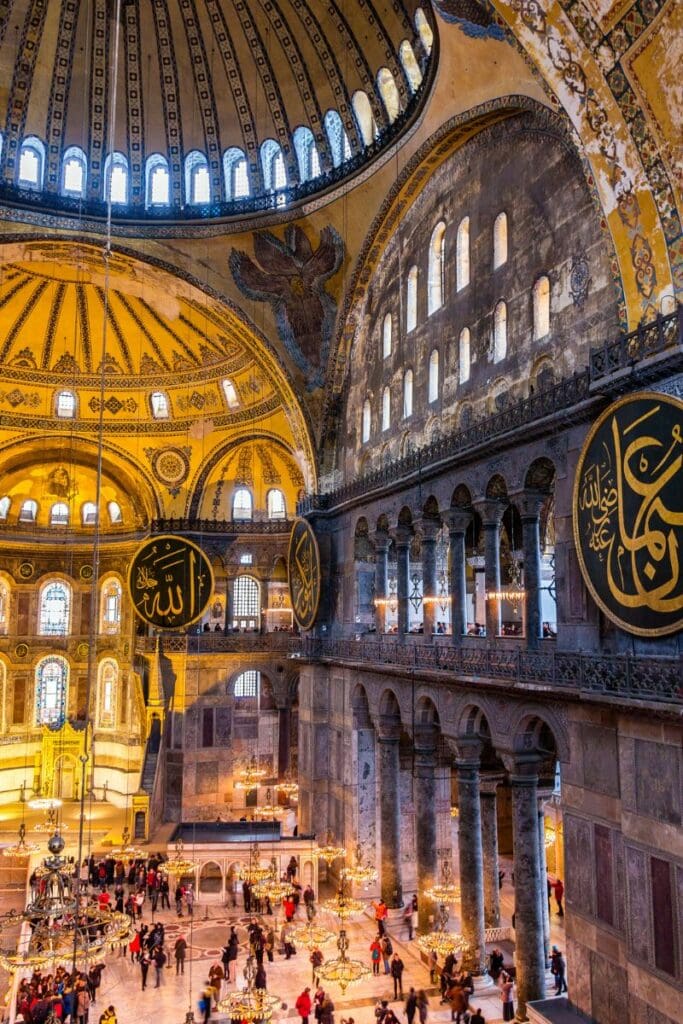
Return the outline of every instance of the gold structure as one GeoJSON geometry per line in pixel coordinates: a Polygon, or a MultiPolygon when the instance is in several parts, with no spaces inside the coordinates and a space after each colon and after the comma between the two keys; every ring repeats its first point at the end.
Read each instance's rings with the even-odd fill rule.
{"type": "Polygon", "coordinates": [[[336,938],[335,933],[320,926],[315,924],[312,920],[303,925],[300,925],[294,928],[291,934],[296,944],[311,950],[327,944],[336,938]]]}
{"type": "Polygon", "coordinates": [[[259,767],[257,759],[254,754],[244,767],[238,770],[234,784],[234,789],[250,792],[257,788],[259,783],[267,774],[267,769],[259,767]]]}
{"type": "Polygon", "coordinates": [[[376,881],[378,877],[378,873],[375,867],[363,864],[363,857],[360,843],[358,843],[354,852],[354,860],[353,864],[342,868],[341,875],[344,880],[361,885],[367,885],[376,881]]]}
{"type": "Polygon", "coordinates": [[[339,933],[337,944],[339,956],[322,964],[317,971],[318,976],[325,982],[338,985],[343,994],[349,986],[359,983],[370,975],[370,970],[365,964],[358,960],[350,959],[347,955],[349,944],[345,929],[341,928],[339,933]]]}
{"type": "Polygon", "coordinates": [[[334,836],[330,830],[326,835],[325,842],[317,847],[315,851],[318,857],[324,860],[329,867],[336,859],[346,856],[346,848],[336,844],[334,836]]]}
{"type": "Polygon", "coordinates": [[[269,1021],[272,1017],[274,1010],[282,1003],[280,998],[269,993],[264,989],[254,987],[256,972],[253,956],[249,955],[247,959],[244,971],[246,985],[243,989],[229,993],[227,997],[217,1003],[220,1012],[226,1014],[232,1020],[246,1021],[250,1024],[259,1021],[269,1021]]]}
{"type": "Polygon", "coordinates": [[[4,857],[13,857],[22,858],[30,856],[30,854],[39,850],[39,844],[30,841],[26,842],[26,825],[22,822],[19,827],[18,832],[18,839],[13,843],[3,848],[2,852],[4,857]]]}
{"type": "Polygon", "coordinates": [[[184,854],[184,844],[182,839],[178,838],[175,843],[174,855],[161,865],[161,869],[166,873],[178,878],[194,872],[196,866],[195,862],[186,858],[184,854]]]}

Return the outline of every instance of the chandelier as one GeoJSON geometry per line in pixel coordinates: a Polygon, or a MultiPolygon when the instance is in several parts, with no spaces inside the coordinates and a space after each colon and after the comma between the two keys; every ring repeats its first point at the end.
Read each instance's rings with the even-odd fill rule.
{"type": "Polygon", "coordinates": [[[45,968],[52,969],[60,964],[76,964],[82,967],[101,956],[106,945],[124,940],[130,932],[131,921],[128,915],[101,908],[97,902],[87,903],[78,890],[78,885],[71,876],[66,858],[62,855],[64,840],[56,832],[48,842],[49,856],[45,858],[24,913],[11,912],[0,918],[0,966],[9,971],[33,971],[45,968]]]}
{"type": "MultiPolygon", "coordinates": [[[[145,851],[134,845],[131,841],[130,831],[127,825],[122,829],[122,839],[121,846],[116,848],[112,849],[111,853],[113,857],[123,859],[136,860],[145,856],[145,851]]],[[[178,850],[178,844],[176,844],[176,854],[178,850]]]]}
{"type": "Polygon", "coordinates": [[[254,987],[256,972],[253,956],[249,955],[247,959],[244,971],[246,985],[243,989],[232,992],[217,1004],[220,1012],[226,1014],[230,1020],[246,1021],[250,1024],[257,1021],[268,1021],[272,1018],[274,1010],[282,1003],[280,998],[270,994],[264,989],[254,987]]]}
{"type": "Polygon", "coordinates": [[[468,945],[461,934],[450,932],[446,930],[449,914],[444,903],[440,903],[436,919],[436,928],[431,932],[417,938],[418,945],[423,952],[427,954],[434,952],[439,956],[444,957],[452,953],[459,953],[467,949],[468,945]]]}
{"type": "Polygon", "coordinates": [[[455,819],[459,818],[459,807],[455,805],[450,806],[450,814],[451,818],[455,819]]]}
{"type": "Polygon", "coordinates": [[[240,869],[239,874],[240,879],[253,885],[271,876],[272,866],[264,867],[260,866],[260,854],[258,842],[253,842],[250,846],[248,865],[240,869]]]}
{"type": "Polygon", "coordinates": [[[69,829],[67,824],[57,822],[57,809],[53,807],[47,810],[45,818],[42,822],[37,823],[33,828],[33,832],[52,834],[57,831],[61,833],[69,829]]]}
{"type": "Polygon", "coordinates": [[[335,915],[343,921],[355,916],[364,910],[364,905],[362,901],[347,895],[342,886],[334,898],[324,900],[321,904],[321,908],[325,911],[335,915]]]}
{"type": "Polygon", "coordinates": [[[422,893],[427,899],[432,900],[440,905],[452,904],[460,900],[461,896],[461,892],[460,887],[453,882],[450,861],[445,861],[442,866],[441,873],[442,881],[426,888],[422,893]]]}
{"type": "Polygon", "coordinates": [[[298,783],[294,778],[289,768],[285,774],[283,781],[277,784],[277,790],[282,793],[290,799],[298,797],[299,787],[298,783]]]}
{"type": "Polygon", "coordinates": [[[266,777],[267,772],[265,768],[259,768],[257,759],[254,754],[249,761],[236,774],[236,779],[234,782],[234,789],[248,792],[252,791],[258,787],[259,781],[266,777]]]}
{"type": "Polygon", "coordinates": [[[269,820],[283,816],[285,812],[284,808],[272,802],[272,791],[267,787],[265,795],[265,803],[254,806],[252,810],[254,818],[257,818],[269,820]]]}
{"type": "Polygon", "coordinates": [[[332,832],[328,830],[324,844],[318,846],[316,849],[317,856],[325,861],[329,867],[336,859],[346,856],[346,851],[345,847],[336,845],[332,832]]]}
{"type": "Polygon", "coordinates": [[[378,877],[377,869],[371,866],[363,864],[362,852],[360,843],[358,843],[355,850],[353,865],[343,867],[341,873],[342,878],[347,881],[361,885],[367,885],[376,881],[378,877]]]}
{"type": "Polygon", "coordinates": [[[184,855],[184,846],[182,838],[178,838],[175,843],[175,848],[173,856],[163,863],[161,867],[164,872],[179,878],[183,876],[194,872],[196,865],[194,861],[186,859],[184,855]]]}
{"type": "Polygon", "coordinates": [[[49,811],[54,810],[62,806],[62,799],[55,797],[49,797],[41,796],[39,792],[28,800],[28,807],[34,810],[38,810],[49,811]]]}
{"type": "Polygon", "coordinates": [[[299,925],[294,928],[292,934],[295,943],[311,950],[327,944],[335,938],[335,933],[324,928],[311,921],[303,925],[299,925]]]}
{"type": "Polygon", "coordinates": [[[272,902],[278,902],[284,899],[293,893],[294,888],[291,882],[287,879],[283,880],[278,879],[277,874],[277,866],[275,858],[273,856],[268,876],[260,880],[258,880],[253,884],[252,891],[257,898],[270,900],[272,902]]]}
{"type": "Polygon", "coordinates": [[[26,832],[25,824],[22,822],[19,827],[18,832],[18,840],[11,844],[3,848],[2,852],[5,857],[12,857],[21,858],[30,856],[30,854],[38,851],[40,847],[37,843],[31,841],[27,842],[25,838],[26,832]]]}
{"type": "Polygon", "coordinates": [[[556,830],[554,826],[546,824],[544,828],[544,844],[547,849],[555,845],[557,836],[556,830]]]}
{"type": "Polygon", "coordinates": [[[370,975],[370,969],[361,961],[348,958],[347,953],[349,945],[345,929],[341,928],[339,933],[337,944],[339,956],[322,964],[317,970],[318,977],[329,983],[338,984],[343,994],[349,986],[361,982],[370,975]]]}

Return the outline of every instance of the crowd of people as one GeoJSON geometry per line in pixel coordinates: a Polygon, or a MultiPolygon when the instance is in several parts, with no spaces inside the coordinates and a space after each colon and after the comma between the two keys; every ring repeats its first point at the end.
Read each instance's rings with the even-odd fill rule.
{"type": "MultiPolygon", "coordinates": [[[[16,1000],[17,1006],[17,1018],[21,1018],[25,1024],[42,1024],[50,1018],[66,1023],[85,1024],[92,1019],[91,1009],[97,1006],[97,999],[105,963],[95,963],[85,972],[69,972],[59,965],[52,974],[36,971],[29,978],[24,978],[19,983],[16,1000]]],[[[99,1016],[99,1024],[117,1024],[116,1009],[110,1004],[99,1016]]]]}

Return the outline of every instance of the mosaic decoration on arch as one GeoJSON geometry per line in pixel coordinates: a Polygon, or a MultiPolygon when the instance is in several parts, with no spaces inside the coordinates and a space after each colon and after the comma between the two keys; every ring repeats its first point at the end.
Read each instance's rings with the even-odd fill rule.
{"type": "Polygon", "coordinates": [[[645,636],[661,636],[683,629],[683,573],[679,555],[683,545],[683,403],[673,396],[643,391],[614,402],[595,422],[584,444],[576,471],[573,500],[574,536],[583,578],[594,600],[611,621],[628,632],[645,636]]]}
{"type": "Polygon", "coordinates": [[[201,548],[185,538],[169,535],[160,535],[143,543],[132,559],[128,577],[128,589],[136,614],[147,624],[160,629],[180,629],[198,620],[206,609],[214,593],[214,579],[211,564],[201,548]]]}
{"type": "Polygon", "coordinates": [[[288,553],[288,573],[290,597],[293,613],[301,629],[308,630],[313,626],[317,615],[321,592],[321,571],[319,550],[315,535],[309,523],[304,519],[299,518],[294,523],[290,537],[288,553]]]}

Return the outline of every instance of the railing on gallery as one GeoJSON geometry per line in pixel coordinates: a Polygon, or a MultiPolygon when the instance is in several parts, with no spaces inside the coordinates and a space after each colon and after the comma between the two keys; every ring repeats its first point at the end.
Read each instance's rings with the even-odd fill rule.
{"type": "Polygon", "coordinates": [[[681,704],[683,693],[680,659],[609,654],[597,655],[558,651],[554,649],[531,651],[505,643],[488,643],[484,640],[466,641],[459,645],[360,639],[323,639],[306,637],[302,642],[301,657],[358,663],[366,667],[388,665],[412,669],[442,671],[469,679],[505,680],[513,685],[532,685],[625,698],[681,704]]]}
{"type": "Polygon", "coordinates": [[[653,321],[639,325],[634,331],[616,338],[590,351],[590,377],[591,383],[601,380],[633,365],[642,360],[682,345],[683,341],[683,306],[679,304],[676,310],[667,316],[657,315],[653,321]]]}
{"type": "Polygon", "coordinates": [[[190,533],[194,534],[225,535],[245,534],[290,535],[293,520],[285,519],[222,520],[201,518],[181,518],[155,519],[150,524],[150,533],[155,534],[179,534],[190,533]]]}
{"type": "MultiPolygon", "coordinates": [[[[287,655],[301,653],[301,638],[293,636],[291,633],[274,631],[265,634],[253,633],[230,633],[202,632],[198,634],[164,634],[159,641],[159,650],[164,653],[183,653],[194,654],[217,653],[273,653],[287,655]]],[[[137,654],[153,654],[157,649],[157,637],[153,636],[136,637],[135,650],[137,654]]]]}

